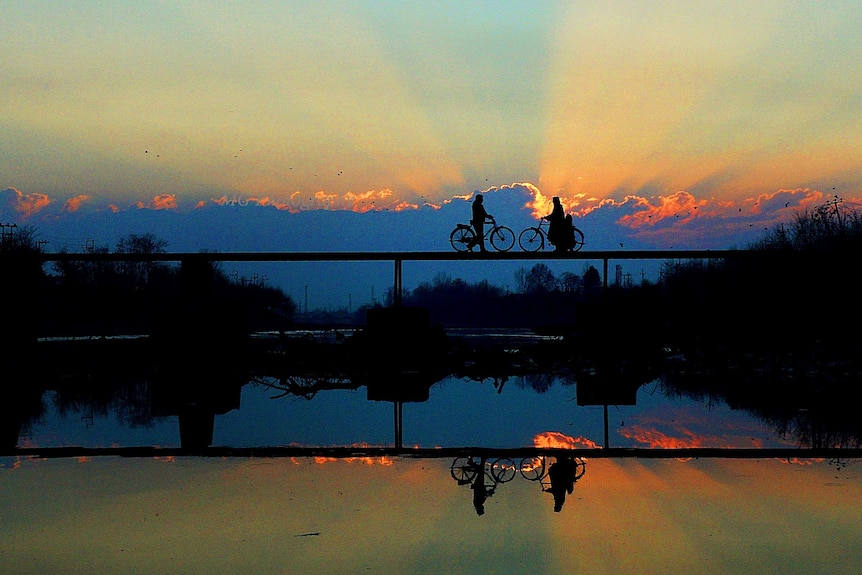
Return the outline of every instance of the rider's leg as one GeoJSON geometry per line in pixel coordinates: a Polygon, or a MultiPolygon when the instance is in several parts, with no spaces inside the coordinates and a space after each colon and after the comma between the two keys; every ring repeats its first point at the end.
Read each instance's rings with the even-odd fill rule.
{"type": "Polygon", "coordinates": [[[484,240],[484,225],[481,223],[473,222],[473,226],[476,233],[476,236],[470,246],[472,252],[472,247],[478,244],[482,253],[486,251],[484,240]]]}

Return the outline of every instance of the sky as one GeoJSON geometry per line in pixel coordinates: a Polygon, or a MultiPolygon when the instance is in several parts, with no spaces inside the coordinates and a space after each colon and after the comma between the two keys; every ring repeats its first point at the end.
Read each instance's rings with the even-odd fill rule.
{"type": "MultiPolygon", "coordinates": [[[[446,228],[468,218],[466,203],[478,192],[489,193],[488,211],[507,214],[515,229],[550,211],[550,198],[557,195],[587,235],[586,249],[620,247],[736,247],[754,239],[752,235],[837,196],[851,204],[862,200],[862,14],[854,2],[729,1],[717,2],[403,2],[399,1],[247,2],[74,2],[9,0],[0,9],[0,223],[36,226],[50,249],[80,245],[89,237],[110,245],[120,234],[150,232],[170,239],[170,246],[217,250],[226,228],[218,208],[261,208],[228,212],[244,232],[232,249],[266,245],[275,228],[299,228],[319,219],[291,217],[317,211],[330,228],[356,230],[355,250],[371,249],[363,242],[384,232],[374,214],[399,214],[385,223],[399,229],[418,219],[446,228]],[[176,231],[195,228],[194,238],[176,231]]],[[[313,250],[343,250],[338,234],[319,237],[313,250]]],[[[421,249],[446,249],[447,228],[421,249]]]]}

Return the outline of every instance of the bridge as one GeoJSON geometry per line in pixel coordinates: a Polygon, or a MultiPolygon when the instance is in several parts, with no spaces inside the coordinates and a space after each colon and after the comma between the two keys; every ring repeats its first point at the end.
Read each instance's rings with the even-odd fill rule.
{"type": "Polygon", "coordinates": [[[608,287],[608,267],[610,261],[639,260],[721,260],[731,257],[744,257],[749,251],[732,249],[710,250],[605,250],[566,252],[541,251],[533,252],[516,251],[500,252],[490,250],[486,252],[427,251],[347,252],[186,252],[164,253],[42,253],[43,262],[122,261],[155,262],[176,262],[200,260],[212,262],[348,262],[367,261],[371,262],[390,261],[394,263],[393,285],[396,305],[400,304],[401,296],[403,292],[402,265],[404,261],[543,261],[587,260],[602,261],[602,276],[604,287],[608,287]]]}

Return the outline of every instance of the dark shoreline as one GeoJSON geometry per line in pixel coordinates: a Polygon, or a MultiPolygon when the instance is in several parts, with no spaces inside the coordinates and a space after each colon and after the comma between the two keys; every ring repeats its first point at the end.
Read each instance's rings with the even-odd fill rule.
{"type": "Polygon", "coordinates": [[[199,449],[168,448],[145,446],[117,447],[68,447],[22,448],[0,450],[0,457],[19,457],[37,459],[106,457],[137,458],[202,457],[225,458],[256,458],[329,457],[339,459],[389,457],[437,459],[471,455],[475,456],[500,457],[566,456],[589,459],[624,458],[653,459],[817,459],[842,460],[862,458],[862,448],[587,448],[579,449],[526,447],[512,448],[451,447],[445,448],[419,448],[377,447],[321,447],[289,446],[227,447],[216,446],[199,449]]]}

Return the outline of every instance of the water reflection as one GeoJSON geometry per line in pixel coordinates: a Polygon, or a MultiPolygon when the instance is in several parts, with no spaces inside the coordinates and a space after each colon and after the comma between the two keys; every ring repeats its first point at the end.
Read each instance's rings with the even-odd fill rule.
{"type": "Polygon", "coordinates": [[[757,573],[857,573],[862,567],[862,507],[862,468],[856,459],[839,466],[816,460],[693,460],[589,459],[589,472],[580,478],[561,513],[554,513],[550,495],[520,476],[501,485],[485,503],[485,515],[477,515],[470,497],[451,475],[452,459],[384,458],[361,459],[261,458],[250,459],[184,457],[164,459],[19,460],[0,470],[0,547],[7,570],[21,575],[64,572],[212,574],[229,573],[422,573],[531,572],[555,575],[581,572],[598,574],[695,573],[730,575],[757,573]]]}
{"type": "Polygon", "coordinates": [[[553,458],[549,466],[544,455],[523,457],[517,464],[508,457],[498,457],[490,458],[484,454],[475,456],[469,455],[456,457],[450,467],[450,474],[459,486],[469,485],[473,493],[473,504],[478,515],[485,515],[485,501],[495,493],[498,485],[507,483],[518,476],[528,481],[537,482],[542,491],[553,495],[555,512],[561,512],[567,496],[572,494],[575,482],[583,476],[586,470],[586,463],[584,459],[563,454],[553,458]]]}
{"type": "MultiPolygon", "coordinates": [[[[3,449],[9,453],[22,443],[28,447],[83,444],[75,437],[47,436],[41,431],[67,416],[78,417],[87,426],[109,414],[125,427],[144,430],[176,425],[181,449],[198,453],[213,446],[346,445],[534,447],[538,438],[559,433],[565,446],[573,441],[596,448],[655,447],[742,447],[859,448],[860,428],[852,404],[839,395],[817,392],[818,386],[806,385],[807,396],[797,382],[780,380],[757,388],[753,374],[742,378],[739,365],[719,379],[714,368],[669,355],[659,369],[649,359],[566,358],[566,342],[556,338],[509,339],[504,346],[492,337],[451,339],[439,357],[420,353],[382,362],[377,347],[384,335],[353,341],[353,336],[328,337],[281,335],[220,363],[198,346],[189,356],[174,349],[167,362],[152,341],[98,340],[39,344],[32,361],[11,374],[0,416],[4,421],[3,449]]],[[[115,433],[109,437],[92,436],[88,446],[129,445],[115,433]]],[[[440,345],[439,334],[431,333],[405,345],[440,345]]],[[[174,441],[155,436],[136,445],[171,445],[174,441]]]]}

